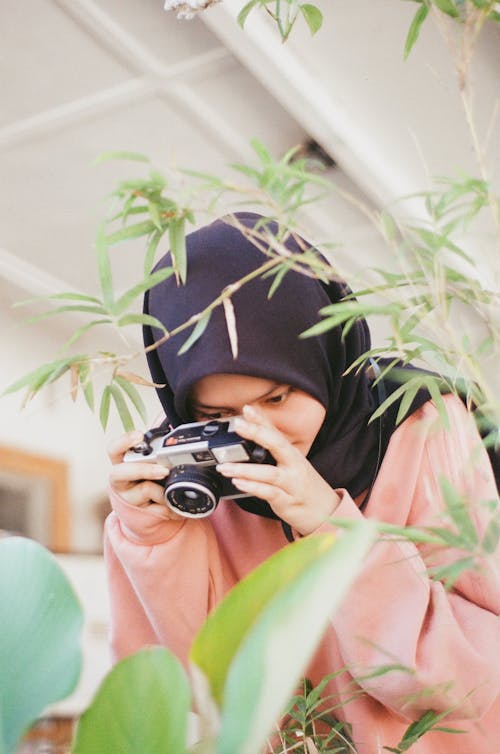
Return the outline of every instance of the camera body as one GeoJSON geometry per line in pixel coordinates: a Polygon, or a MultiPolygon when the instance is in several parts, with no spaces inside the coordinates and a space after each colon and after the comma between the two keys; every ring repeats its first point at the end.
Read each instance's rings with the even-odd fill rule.
{"type": "Polygon", "coordinates": [[[164,483],[166,505],[179,514],[191,518],[208,517],[215,509],[221,499],[249,497],[235,488],[231,481],[218,473],[215,468],[217,464],[227,462],[276,463],[270,453],[259,445],[238,435],[234,429],[234,417],[224,420],[214,420],[183,424],[165,433],[163,426],[146,432],[143,442],[127,451],[124,457],[125,462],[148,462],[162,465],[171,470],[164,483]]]}

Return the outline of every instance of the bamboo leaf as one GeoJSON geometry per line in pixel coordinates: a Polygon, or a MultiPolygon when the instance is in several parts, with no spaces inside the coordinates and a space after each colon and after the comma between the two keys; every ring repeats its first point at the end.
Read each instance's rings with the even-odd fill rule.
{"type": "Polygon", "coordinates": [[[144,272],[145,276],[149,275],[153,266],[156,251],[160,241],[163,236],[163,230],[156,230],[152,235],[149,241],[145,257],[144,264],[144,272]]]}
{"type": "Polygon", "coordinates": [[[100,419],[101,425],[105,431],[109,417],[110,404],[111,394],[110,386],[109,385],[104,388],[101,399],[100,408],[100,419]]]}
{"type": "Polygon", "coordinates": [[[113,289],[111,267],[107,244],[104,233],[104,227],[102,223],[98,230],[96,241],[97,256],[98,264],[98,271],[104,306],[108,310],[112,308],[113,302],[113,289]]]}
{"type": "Polygon", "coordinates": [[[5,395],[16,392],[24,387],[28,387],[36,391],[55,374],[62,369],[69,369],[69,363],[83,357],[76,357],[61,359],[45,364],[24,376],[10,385],[3,391],[1,395],[5,395]]]}
{"type": "Polygon", "coordinates": [[[233,359],[237,360],[238,352],[238,339],[234,309],[230,298],[225,298],[223,301],[223,305],[226,322],[226,324],[230,342],[233,359]]]}
{"type": "Polygon", "coordinates": [[[168,332],[161,321],[151,315],[143,314],[129,314],[120,318],[117,323],[119,327],[126,326],[132,324],[149,325],[156,328],[161,329],[164,333],[168,332]]]}
{"type": "Polygon", "coordinates": [[[112,160],[125,160],[149,163],[150,159],[141,153],[130,151],[108,151],[100,155],[94,160],[93,165],[97,165],[112,160]]]}
{"type": "Polygon", "coordinates": [[[445,501],[447,514],[456,526],[458,532],[463,537],[464,543],[468,544],[468,549],[474,549],[478,542],[478,534],[475,527],[468,510],[465,499],[460,495],[447,478],[441,476],[440,483],[441,490],[445,501]]]}
{"type": "Polygon", "coordinates": [[[119,315],[128,308],[135,299],[146,291],[152,288],[168,278],[173,274],[173,268],[169,267],[165,267],[148,275],[143,281],[127,291],[117,300],[113,307],[113,314],[119,315]]]}
{"type": "Polygon", "coordinates": [[[476,565],[473,557],[466,557],[449,564],[442,566],[429,568],[429,575],[433,580],[442,582],[447,591],[451,590],[462,573],[472,570],[476,567],[476,565]]]}
{"type": "Polygon", "coordinates": [[[131,402],[135,407],[141,418],[145,423],[147,420],[147,414],[145,405],[139,393],[132,383],[130,382],[123,376],[115,375],[114,380],[128,397],[131,402]]]}
{"type": "Polygon", "coordinates": [[[201,337],[209,322],[211,314],[211,312],[209,312],[197,322],[191,334],[178,351],[178,355],[181,355],[189,350],[194,343],[201,337]]]}
{"type": "Polygon", "coordinates": [[[107,236],[106,241],[109,246],[114,245],[120,242],[148,235],[157,230],[156,226],[150,219],[121,229],[107,236]]]}
{"type": "Polygon", "coordinates": [[[251,0],[242,8],[237,17],[237,22],[240,27],[243,28],[246,20],[250,12],[254,7],[260,3],[260,0],[251,0]]]}
{"type": "Polygon", "coordinates": [[[134,423],[124,397],[119,387],[114,382],[109,386],[111,395],[118,411],[119,416],[125,431],[130,431],[134,429],[134,423]]]}
{"type": "Polygon", "coordinates": [[[117,370],[116,374],[121,376],[129,382],[149,387],[153,387],[157,388],[165,387],[165,384],[155,383],[151,381],[146,379],[140,375],[134,373],[126,372],[122,370],[117,370]]]}
{"type": "Polygon", "coordinates": [[[79,378],[79,373],[77,365],[73,364],[70,367],[70,394],[74,403],[76,401],[78,396],[79,378]]]}
{"type": "Polygon", "coordinates": [[[427,378],[425,382],[434,403],[437,409],[443,428],[448,430],[450,426],[449,416],[439,387],[439,381],[435,379],[431,379],[427,378]]]}
{"type": "Polygon", "coordinates": [[[50,317],[69,312],[82,313],[89,313],[101,315],[107,315],[108,311],[104,308],[100,306],[72,305],[65,305],[67,306],[62,306],[25,319],[24,323],[29,324],[41,321],[50,317]]]}
{"type": "Polygon", "coordinates": [[[452,0],[432,0],[433,4],[437,7],[444,13],[449,16],[455,18],[459,16],[459,12],[452,0]]]}
{"type": "Polygon", "coordinates": [[[45,296],[39,296],[14,303],[11,307],[16,308],[38,302],[48,300],[67,300],[84,301],[95,304],[101,305],[101,301],[97,298],[74,292],[62,292],[64,293],[53,294],[45,296]]]}
{"type": "Polygon", "coordinates": [[[319,8],[311,4],[307,3],[299,6],[301,12],[309,28],[312,35],[313,35],[321,28],[323,21],[323,16],[319,8]]]}
{"type": "Polygon", "coordinates": [[[85,399],[91,411],[94,411],[94,392],[92,383],[90,379],[90,367],[88,363],[81,363],[79,366],[79,376],[80,382],[85,399]]]}
{"type": "Polygon", "coordinates": [[[170,250],[174,264],[175,272],[182,283],[186,283],[187,267],[187,260],[185,236],[185,222],[184,218],[173,218],[168,225],[169,235],[170,250]]]}
{"type": "Polygon", "coordinates": [[[429,9],[426,5],[422,4],[418,9],[411,24],[405,43],[404,52],[404,58],[406,60],[418,38],[422,24],[423,24],[428,14],[429,9]]]}
{"type": "Polygon", "coordinates": [[[162,232],[162,226],[159,208],[156,202],[150,201],[148,205],[148,210],[152,221],[158,230],[162,232]]]}
{"type": "Polygon", "coordinates": [[[484,552],[491,555],[497,548],[500,537],[500,517],[497,515],[490,520],[485,532],[481,543],[481,547],[484,552]]]}
{"type": "Polygon", "coordinates": [[[77,329],[67,341],[63,345],[58,351],[63,351],[71,345],[82,336],[91,329],[101,324],[111,324],[112,320],[108,318],[104,319],[94,320],[87,324],[77,329]]]}
{"type": "Polygon", "coordinates": [[[399,408],[396,420],[396,426],[403,421],[406,416],[417,393],[422,384],[422,380],[417,379],[409,381],[405,386],[406,390],[403,395],[399,408]]]}
{"type": "Polygon", "coordinates": [[[267,298],[270,300],[278,288],[286,274],[290,269],[290,265],[285,262],[275,270],[271,270],[271,274],[275,273],[274,274],[274,278],[268,292],[267,298]]]}
{"type": "Polygon", "coordinates": [[[267,167],[273,165],[273,159],[270,153],[264,145],[257,139],[253,139],[249,142],[251,146],[258,156],[263,164],[263,165],[267,167]]]}

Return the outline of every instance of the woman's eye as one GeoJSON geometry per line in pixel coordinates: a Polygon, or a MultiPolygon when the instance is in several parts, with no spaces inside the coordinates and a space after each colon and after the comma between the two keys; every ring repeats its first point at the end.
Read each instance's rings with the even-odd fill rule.
{"type": "Polygon", "coordinates": [[[291,392],[289,388],[286,390],[273,396],[269,397],[266,401],[267,404],[276,405],[284,402],[291,392]]]}
{"type": "Polygon", "coordinates": [[[227,418],[234,415],[232,412],[216,412],[212,413],[196,412],[196,421],[204,421],[219,420],[227,418]]]}

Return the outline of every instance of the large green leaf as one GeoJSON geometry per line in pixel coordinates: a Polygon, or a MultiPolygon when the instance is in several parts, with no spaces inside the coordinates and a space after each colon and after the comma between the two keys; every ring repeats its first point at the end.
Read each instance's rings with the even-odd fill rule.
{"type": "Polygon", "coordinates": [[[167,649],[156,647],[142,650],[118,663],[105,678],[90,707],[80,719],[72,754],[184,754],[186,747],[187,722],[190,703],[189,687],[184,670],[176,658],[167,649]]]}
{"type": "Polygon", "coordinates": [[[81,631],[83,622],[82,611],[68,580],[51,554],[35,541],[19,537],[11,537],[0,543],[0,664],[1,672],[0,695],[0,754],[9,754],[14,751],[20,738],[28,727],[42,712],[46,706],[65,697],[75,688],[81,670],[81,631]]]}
{"type": "Polygon", "coordinates": [[[329,534],[305,538],[292,544],[275,554],[235,587],[203,626],[192,645],[190,658],[207,677],[214,698],[222,709],[222,727],[218,743],[218,754],[255,754],[263,744],[315,649],[332,613],[355,576],[360,563],[375,535],[373,526],[367,522],[362,522],[337,539],[329,534]]]}

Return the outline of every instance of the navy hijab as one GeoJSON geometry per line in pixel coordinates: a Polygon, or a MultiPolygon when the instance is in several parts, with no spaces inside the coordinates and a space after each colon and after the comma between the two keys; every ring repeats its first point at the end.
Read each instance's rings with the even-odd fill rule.
{"type": "MultiPolygon", "coordinates": [[[[319,310],[344,298],[350,291],[344,282],[336,280],[324,282],[290,269],[270,298],[271,277],[258,277],[241,287],[231,298],[235,313],[238,338],[238,356],[233,358],[223,307],[214,309],[204,333],[184,354],[177,353],[191,332],[186,330],[166,340],[158,348],[146,351],[152,380],[158,385],[157,392],[171,426],[192,420],[189,408],[190,391],[199,378],[216,373],[242,374],[268,379],[300,389],[317,399],[326,408],[326,417],[308,455],[310,463],[333,488],[347,488],[353,498],[370,489],[395,425],[397,405],[393,405],[382,422],[367,423],[377,405],[377,391],[372,388],[373,376],[368,369],[345,371],[356,359],[370,349],[370,335],[366,321],[360,318],[343,339],[340,326],[315,337],[299,338],[300,334],[322,319],[319,310]]],[[[144,312],[159,319],[170,332],[210,304],[223,290],[263,264],[268,257],[239,229],[231,224],[231,217],[251,232],[263,219],[255,213],[237,213],[227,218],[221,218],[187,236],[187,283],[180,286],[172,275],[145,295],[144,312]]],[[[276,518],[268,504],[256,498],[239,498],[236,502],[244,509],[257,514],[276,518]]],[[[283,242],[289,253],[298,254],[311,247],[302,239],[289,234],[283,242]]],[[[162,337],[161,329],[144,326],[144,340],[146,349],[162,337]]],[[[412,412],[429,398],[427,391],[419,391],[411,407],[412,412]]],[[[168,253],[157,263],[156,270],[172,265],[168,253]]],[[[278,225],[270,222],[265,225],[266,232],[277,235],[278,225]]],[[[390,392],[400,384],[385,381],[385,392],[390,392]]]]}

